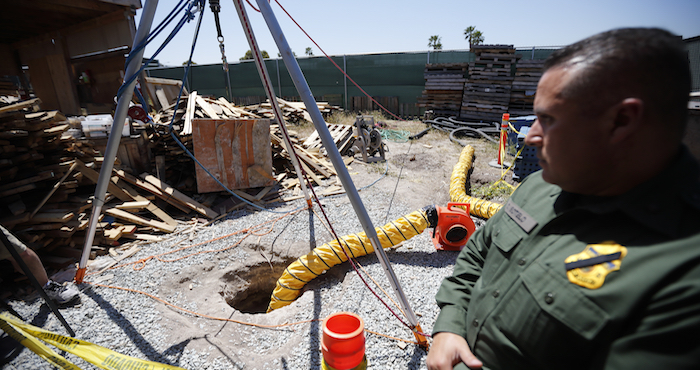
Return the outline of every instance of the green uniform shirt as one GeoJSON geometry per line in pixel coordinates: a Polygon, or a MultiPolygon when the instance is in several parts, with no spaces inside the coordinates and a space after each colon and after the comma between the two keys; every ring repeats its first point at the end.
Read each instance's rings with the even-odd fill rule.
{"type": "MultiPolygon", "coordinates": [[[[557,186],[544,182],[540,173],[531,174],[513,194],[508,204],[472,236],[456,261],[453,276],[445,279],[436,297],[441,310],[432,332],[450,332],[462,335],[487,369],[700,369],[700,205],[699,167],[685,146],[676,161],[661,174],[621,196],[610,198],[586,197],[564,192],[557,186]],[[588,248],[588,254],[575,257],[588,248]]],[[[454,369],[467,369],[463,363],[454,369]]]]}

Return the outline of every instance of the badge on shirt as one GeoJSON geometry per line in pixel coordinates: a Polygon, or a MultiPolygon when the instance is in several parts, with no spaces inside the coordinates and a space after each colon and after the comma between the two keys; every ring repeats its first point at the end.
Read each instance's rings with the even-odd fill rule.
{"type": "Polygon", "coordinates": [[[619,270],[622,260],[627,255],[627,248],[613,242],[606,242],[601,244],[593,244],[587,245],[583,252],[569,256],[565,260],[565,264],[568,279],[573,283],[589,289],[598,289],[603,285],[606,275],[613,271],[619,270]]]}

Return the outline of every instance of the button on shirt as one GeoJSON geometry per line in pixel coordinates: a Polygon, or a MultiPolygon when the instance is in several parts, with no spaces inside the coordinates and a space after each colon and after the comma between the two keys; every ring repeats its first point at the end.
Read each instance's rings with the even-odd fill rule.
{"type": "Polygon", "coordinates": [[[695,338],[700,330],[700,203],[693,195],[700,193],[698,166],[685,147],[676,161],[660,175],[621,196],[610,198],[586,197],[564,192],[558,187],[544,182],[539,172],[530,175],[512,195],[511,200],[538,223],[528,233],[502,209],[471,237],[456,261],[453,276],[445,279],[436,297],[441,310],[432,333],[445,331],[462,335],[487,369],[637,369],[650,368],[697,369],[700,363],[700,346],[695,338]],[[625,247],[628,253],[621,261],[619,270],[608,273],[599,289],[592,289],[572,283],[567,276],[564,260],[583,251],[589,245],[611,241],[625,247]]]}

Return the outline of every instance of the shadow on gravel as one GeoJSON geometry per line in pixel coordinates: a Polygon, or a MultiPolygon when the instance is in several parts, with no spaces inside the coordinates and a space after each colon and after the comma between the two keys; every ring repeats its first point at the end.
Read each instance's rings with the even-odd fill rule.
{"type": "MultiPolygon", "coordinates": [[[[213,342],[209,339],[209,335],[207,334],[208,335],[204,335],[203,339],[207,341],[209,345],[216,348],[220,354],[226,358],[230,364],[231,367],[228,367],[228,369],[237,369],[239,370],[244,369],[245,365],[241,364],[238,364],[230,357],[226,353],[221,347],[213,342]]],[[[183,352],[184,350],[184,345],[182,348],[183,352]]]]}
{"type": "Polygon", "coordinates": [[[421,347],[417,346],[416,345],[412,356],[410,361],[407,365],[407,370],[416,370],[421,368],[421,366],[423,359],[427,356],[427,352],[421,347]]]}
{"type": "MultiPolygon", "coordinates": [[[[6,365],[16,358],[24,351],[25,347],[4,332],[0,336],[0,365],[6,365]]],[[[46,303],[42,303],[37,313],[28,324],[32,325],[36,327],[43,328],[52,312],[46,303]]],[[[26,318],[24,318],[10,306],[3,301],[1,307],[21,320],[26,322],[26,318]]],[[[59,332],[59,334],[69,335],[67,333],[59,332]]],[[[60,353],[64,354],[66,353],[61,351],[60,353]]],[[[61,329],[65,330],[63,327],[61,329]]]]}
{"type": "Polygon", "coordinates": [[[116,323],[136,346],[147,358],[148,360],[170,365],[175,366],[179,366],[178,363],[173,363],[158,352],[137,330],[129,321],[126,317],[125,317],[98,293],[94,291],[89,284],[82,292],[88,297],[97,303],[97,305],[105,311],[112,321],[116,323]]]}
{"type": "MultiPolygon", "coordinates": [[[[309,329],[309,346],[310,360],[309,364],[320,364],[320,355],[318,350],[319,346],[318,339],[320,328],[319,322],[321,309],[321,297],[318,291],[314,290],[313,320],[311,323],[309,329]]],[[[309,249],[310,251],[316,248],[316,237],[314,224],[313,220],[314,216],[313,210],[308,210],[309,226],[309,249]]],[[[315,367],[312,369],[318,369],[321,367],[315,367]]]]}

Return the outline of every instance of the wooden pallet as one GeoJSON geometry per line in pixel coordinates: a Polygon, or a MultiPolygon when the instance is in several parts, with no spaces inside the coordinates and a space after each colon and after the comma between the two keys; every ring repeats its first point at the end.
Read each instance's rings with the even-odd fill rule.
{"type": "MultiPolygon", "coordinates": [[[[353,125],[345,125],[331,124],[327,123],[328,130],[333,138],[337,148],[340,150],[343,143],[347,141],[348,137],[352,136],[353,125]]],[[[310,149],[320,149],[322,146],[322,142],[319,136],[317,131],[315,131],[302,143],[305,148],[310,149]]]]}

